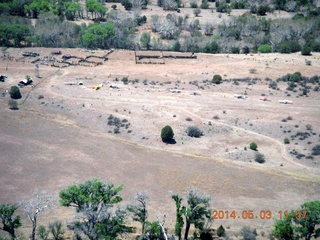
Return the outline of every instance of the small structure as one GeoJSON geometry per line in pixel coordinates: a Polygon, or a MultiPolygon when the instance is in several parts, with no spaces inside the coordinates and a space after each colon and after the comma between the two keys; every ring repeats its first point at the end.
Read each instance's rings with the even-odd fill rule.
{"type": "Polygon", "coordinates": [[[118,89],[120,88],[116,85],[113,84],[109,86],[110,88],[114,89],[118,89]]]}
{"type": "Polygon", "coordinates": [[[18,84],[19,87],[23,87],[29,85],[33,82],[32,78],[28,78],[30,79],[25,79],[21,80],[18,84]]]}
{"type": "Polygon", "coordinates": [[[294,103],[290,100],[279,100],[279,103],[287,104],[291,104],[294,103]]]}
{"type": "Polygon", "coordinates": [[[50,53],[54,55],[58,55],[62,54],[61,50],[54,50],[50,53]]]}
{"type": "Polygon", "coordinates": [[[22,52],[22,54],[21,52],[22,56],[27,57],[35,57],[39,56],[39,54],[34,52],[22,52]]]}
{"type": "Polygon", "coordinates": [[[168,90],[172,93],[181,93],[181,90],[175,89],[170,89],[168,90]]]}
{"type": "Polygon", "coordinates": [[[68,85],[77,85],[77,83],[75,82],[66,82],[63,84],[68,85]]]}
{"type": "Polygon", "coordinates": [[[235,97],[239,99],[245,99],[248,97],[246,95],[238,94],[234,94],[234,98],[235,97]]]}

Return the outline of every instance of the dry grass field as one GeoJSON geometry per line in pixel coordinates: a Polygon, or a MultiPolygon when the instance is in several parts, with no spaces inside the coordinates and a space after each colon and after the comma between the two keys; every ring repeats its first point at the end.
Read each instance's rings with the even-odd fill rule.
{"type": "MultiPolygon", "coordinates": [[[[78,49],[62,49],[63,53],[83,58],[92,55],[91,61],[103,61],[102,65],[92,67],[73,65],[64,68],[52,67],[50,62],[41,61],[39,71],[41,78],[34,77],[34,59],[20,57],[21,49],[7,49],[5,54],[13,57],[12,61],[2,55],[0,63],[0,73],[8,76],[5,82],[0,82],[0,182],[0,203],[13,202],[29,198],[35,189],[42,189],[57,194],[63,188],[90,178],[105,179],[118,185],[124,184],[123,196],[127,202],[135,192],[145,190],[151,194],[150,211],[153,218],[158,214],[166,212],[168,216],[167,226],[172,230],[175,216],[174,204],[169,195],[173,192],[184,193],[190,187],[196,187],[211,195],[213,210],[252,210],[256,212],[270,209],[278,218],[278,211],[296,209],[304,202],[320,199],[320,157],[315,155],[313,159],[298,159],[289,152],[294,150],[308,156],[313,146],[319,144],[320,128],[320,93],[311,90],[307,97],[300,97],[298,93],[286,92],[287,83],[278,83],[279,91],[268,88],[269,81],[264,78],[276,79],[288,73],[300,72],[304,76],[310,77],[320,73],[320,53],[311,56],[274,54],[231,55],[223,54],[196,54],[197,59],[185,59],[163,58],[164,64],[136,64],[134,51],[116,50],[109,54],[106,62],[97,57],[105,56],[107,51],[86,51],[78,49]],[[26,74],[33,77],[35,87],[27,86],[21,89],[22,99],[18,100],[19,110],[15,111],[8,109],[7,102],[10,96],[4,92],[23,79],[26,74]],[[170,125],[174,129],[176,144],[165,144],[161,141],[160,132],[165,125],[170,125]],[[300,131],[305,132],[308,124],[313,125],[310,137],[304,140],[295,139],[285,145],[282,140],[300,131]],[[254,162],[254,152],[248,148],[251,142],[257,142],[259,152],[265,155],[266,162],[262,164],[254,162]],[[198,126],[205,134],[200,138],[189,138],[185,131],[191,125],[198,126]],[[108,125],[108,119],[111,114],[123,121],[118,134],[114,134],[114,126],[108,125]],[[223,77],[223,83],[218,86],[209,82],[216,73],[223,77]],[[236,99],[233,94],[247,94],[247,99],[236,99]],[[277,101],[285,99],[291,100],[294,104],[281,104],[277,101]],[[271,101],[260,101],[262,95],[266,96],[271,101]],[[98,84],[103,84],[99,90],[91,89],[98,84]],[[234,79],[249,78],[235,84],[234,79]],[[129,80],[128,85],[121,81],[126,76],[129,80]],[[84,85],[65,85],[71,82],[80,83],[84,85]],[[312,62],[311,67],[305,64],[306,59],[312,62]],[[172,93],[169,89],[177,89],[180,93],[172,93]],[[111,84],[119,88],[110,88],[111,84]],[[285,121],[290,116],[292,120],[285,121]]],[[[244,225],[257,227],[259,239],[267,239],[267,234],[271,229],[274,220],[260,220],[225,219],[214,221],[213,228],[223,224],[232,237],[244,225]]],[[[40,53],[40,58],[50,55],[51,49],[36,48],[28,50],[40,53]]],[[[65,219],[72,217],[59,210],[65,219]]],[[[154,51],[153,55],[166,54],[154,51]]],[[[49,215],[41,221],[49,221],[49,215]]],[[[51,213],[51,218],[59,215],[51,213]]]]}

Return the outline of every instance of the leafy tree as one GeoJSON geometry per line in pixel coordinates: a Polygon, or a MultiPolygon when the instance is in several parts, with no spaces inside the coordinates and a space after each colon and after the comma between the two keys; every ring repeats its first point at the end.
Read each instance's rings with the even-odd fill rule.
{"type": "Polygon", "coordinates": [[[311,47],[307,46],[304,46],[301,51],[302,56],[303,55],[307,55],[305,56],[311,55],[311,51],[312,51],[311,47]]]}
{"type": "Polygon", "coordinates": [[[318,238],[320,235],[320,226],[319,228],[320,220],[320,201],[313,201],[311,202],[307,202],[301,205],[301,209],[294,211],[289,212],[291,213],[284,214],[283,219],[275,220],[274,228],[272,232],[274,236],[275,236],[279,239],[289,240],[294,239],[299,239],[304,238],[305,240],[309,240],[314,237],[314,238],[318,238]]]}
{"type": "Polygon", "coordinates": [[[143,32],[140,38],[141,45],[145,48],[149,50],[150,49],[150,45],[151,37],[150,33],[144,32],[143,32]]]}
{"type": "Polygon", "coordinates": [[[7,38],[14,41],[14,46],[19,46],[21,45],[21,41],[25,40],[26,37],[30,35],[30,31],[29,27],[25,26],[26,25],[16,24],[12,24],[7,27],[7,34],[8,32],[7,38]]]}
{"type": "Polygon", "coordinates": [[[94,23],[94,24],[89,25],[88,29],[86,29],[84,34],[81,37],[81,42],[84,47],[89,48],[97,48],[108,49],[111,44],[112,39],[115,35],[115,26],[113,23],[109,23],[101,24],[94,23]]]}
{"type": "Polygon", "coordinates": [[[290,140],[288,138],[284,138],[284,143],[286,144],[290,144],[290,140]]]}
{"type": "Polygon", "coordinates": [[[50,8],[50,2],[46,0],[33,0],[35,1],[31,1],[31,3],[27,5],[24,6],[25,11],[30,14],[32,14],[33,19],[34,18],[38,18],[38,15],[41,13],[49,12],[50,8]]]}
{"type": "Polygon", "coordinates": [[[301,47],[299,43],[294,41],[283,41],[279,43],[277,47],[277,51],[281,53],[290,53],[299,52],[301,49],[301,47]]]}
{"type": "Polygon", "coordinates": [[[20,216],[13,217],[13,216],[15,212],[18,208],[18,206],[9,204],[1,204],[0,207],[0,217],[2,224],[2,226],[0,226],[0,230],[7,231],[14,240],[16,238],[15,229],[20,228],[18,227],[22,226],[20,219],[20,216]]]}
{"type": "Polygon", "coordinates": [[[218,53],[220,48],[219,47],[218,43],[217,43],[214,41],[212,41],[212,42],[204,47],[204,52],[207,53],[218,53]]]}
{"type": "Polygon", "coordinates": [[[250,146],[249,146],[251,150],[252,150],[256,151],[258,146],[257,145],[255,142],[250,143],[250,146]]]}
{"type": "Polygon", "coordinates": [[[9,99],[8,102],[9,109],[14,110],[18,110],[19,108],[18,109],[18,105],[17,101],[13,100],[14,99],[9,99]]]}
{"type": "Polygon", "coordinates": [[[296,231],[299,238],[304,238],[305,240],[309,240],[314,237],[314,238],[318,238],[320,235],[320,201],[315,201],[311,202],[307,202],[301,205],[301,212],[300,210],[296,211],[296,215],[295,216],[294,221],[297,226],[295,227],[295,231],[296,231]],[[303,210],[307,211],[305,217],[303,217],[302,212],[303,212],[302,210],[303,210]]]}
{"type": "Polygon", "coordinates": [[[177,239],[181,240],[181,233],[184,225],[183,216],[184,212],[184,208],[182,208],[181,203],[183,199],[183,198],[178,195],[172,195],[172,199],[175,201],[176,205],[176,216],[175,231],[175,235],[179,238],[177,239]]]}
{"type": "Polygon", "coordinates": [[[257,11],[257,15],[261,16],[265,16],[267,11],[268,11],[268,6],[266,5],[259,5],[257,11]]]}
{"type": "Polygon", "coordinates": [[[292,211],[293,212],[288,213],[288,215],[284,215],[283,219],[277,219],[275,220],[274,229],[273,228],[272,233],[277,239],[286,240],[290,240],[295,239],[294,234],[294,229],[292,225],[292,220],[294,219],[295,215],[296,214],[292,211]]]}
{"type": "Polygon", "coordinates": [[[174,51],[178,51],[176,52],[180,51],[181,45],[179,42],[180,41],[176,41],[173,46],[172,49],[174,51]]]}
{"type": "Polygon", "coordinates": [[[163,127],[161,131],[161,137],[163,142],[169,142],[173,139],[174,133],[172,128],[170,128],[172,127],[168,125],[164,127],[163,127]]]}
{"type": "Polygon", "coordinates": [[[137,202],[137,205],[130,205],[128,206],[128,210],[133,213],[133,220],[136,221],[140,222],[142,226],[142,236],[143,234],[144,236],[146,227],[148,215],[147,206],[147,202],[149,199],[149,195],[145,192],[137,192],[134,198],[137,202]]]}
{"type": "Polygon", "coordinates": [[[182,228],[185,222],[185,227],[184,240],[188,240],[189,231],[192,223],[196,229],[201,231],[200,232],[204,231],[206,223],[211,221],[211,209],[209,209],[210,205],[210,197],[205,195],[201,193],[195,189],[190,189],[187,194],[187,205],[181,207],[182,198],[176,195],[172,196],[176,203],[176,222],[175,233],[179,238],[182,228]],[[184,216],[185,220],[181,219],[182,216],[184,216]]]}
{"type": "Polygon", "coordinates": [[[22,98],[20,91],[20,89],[16,86],[12,86],[10,89],[9,93],[12,99],[18,99],[22,98]]]}
{"type": "Polygon", "coordinates": [[[111,239],[116,239],[121,234],[132,231],[132,228],[125,226],[125,212],[119,209],[112,214],[111,209],[114,205],[122,201],[119,192],[123,189],[122,185],[116,187],[111,183],[105,183],[96,179],[92,179],[79,184],[70,186],[65,189],[61,190],[59,194],[60,198],[60,205],[68,207],[75,207],[76,211],[78,214],[78,219],[71,226],[72,230],[84,234],[91,240],[96,240],[100,238],[111,239]]]}

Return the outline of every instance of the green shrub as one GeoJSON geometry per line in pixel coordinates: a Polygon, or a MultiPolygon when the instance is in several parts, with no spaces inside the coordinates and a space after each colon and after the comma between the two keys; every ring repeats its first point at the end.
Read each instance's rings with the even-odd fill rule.
{"type": "Polygon", "coordinates": [[[265,16],[267,11],[268,11],[268,6],[266,5],[259,5],[257,11],[257,15],[260,16],[265,16]]]}
{"type": "Polygon", "coordinates": [[[271,46],[268,44],[263,44],[259,46],[258,51],[262,53],[271,53],[271,46]]]}
{"type": "Polygon", "coordinates": [[[290,140],[288,138],[284,138],[284,143],[286,144],[290,144],[290,140]]]}
{"type": "Polygon", "coordinates": [[[292,53],[301,51],[301,47],[299,43],[294,41],[282,41],[282,43],[281,41],[277,47],[277,51],[281,53],[292,53]]]}
{"type": "Polygon", "coordinates": [[[209,7],[209,3],[207,1],[203,1],[200,6],[202,10],[203,9],[208,9],[209,7]]]}
{"type": "Polygon", "coordinates": [[[172,128],[170,128],[172,127],[168,125],[164,127],[163,127],[161,131],[161,137],[163,142],[169,142],[173,139],[174,133],[172,128]]]}
{"type": "Polygon", "coordinates": [[[243,54],[247,54],[251,51],[250,50],[248,46],[244,46],[242,49],[243,54]]]}
{"type": "Polygon", "coordinates": [[[303,55],[307,55],[305,56],[311,55],[311,51],[312,51],[311,47],[307,46],[304,46],[301,51],[302,56],[303,55]]]}
{"type": "Polygon", "coordinates": [[[201,131],[198,127],[194,126],[189,126],[186,131],[186,132],[188,136],[198,138],[202,136],[203,135],[203,131],[201,131]]]}
{"type": "Polygon", "coordinates": [[[193,8],[198,8],[198,6],[196,2],[192,1],[191,3],[190,1],[190,7],[193,8]]]}
{"type": "Polygon", "coordinates": [[[220,84],[222,82],[222,78],[221,75],[217,75],[217,74],[213,76],[212,82],[216,84],[220,84]]]}
{"type": "Polygon", "coordinates": [[[219,47],[218,43],[217,43],[214,41],[212,41],[212,42],[204,47],[204,52],[207,53],[218,53],[220,48],[219,47]]]}
{"type": "Polygon", "coordinates": [[[12,86],[9,92],[10,95],[12,99],[18,99],[22,98],[20,91],[20,89],[16,86],[12,86]]]}
{"type": "Polygon", "coordinates": [[[258,146],[257,145],[255,142],[251,142],[253,143],[250,143],[249,148],[252,150],[256,151],[258,146]]]}
{"type": "Polygon", "coordinates": [[[220,238],[221,237],[225,236],[225,230],[223,226],[221,225],[220,225],[217,230],[217,234],[220,238]]]}
{"type": "Polygon", "coordinates": [[[240,49],[237,47],[232,47],[231,49],[231,53],[234,54],[239,54],[240,53],[240,49]]]}

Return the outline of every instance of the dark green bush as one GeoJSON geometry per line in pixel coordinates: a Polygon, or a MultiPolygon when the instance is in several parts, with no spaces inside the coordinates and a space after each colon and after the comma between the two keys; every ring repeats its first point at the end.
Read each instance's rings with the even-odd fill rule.
{"type": "Polygon", "coordinates": [[[249,149],[250,148],[252,150],[256,151],[258,146],[257,145],[255,142],[254,142],[250,143],[249,149]]]}
{"type": "Polygon", "coordinates": [[[217,43],[214,41],[212,41],[212,42],[204,47],[204,52],[207,53],[218,53],[220,48],[219,47],[218,43],[217,43]]]}
{"type": "Polygon", "coordinates": [[[268,11],[268,6],[266,5],[259,5],[257,11],[257,15],[260,16],[265,16],[267,11],[268,11]]]}
{"type": "Polygon", "coordinates": [[[186,131],[186,132],[188,136],[198,138],[202,136],[203,135],[203,131],[201,131],[198,127],[194,126],[189,126],[186,131]]]}
{"type": "Polygon", "coordinates": [[[284,143],[286,144],[290,144],[290,140],[288,138],[284,138],[284,143]]]}
{"type": "Polygon", "coordinates": [[[170,128],[172,127],[168,125],[164,127],[163,127],[161,131],[161,137],[163,142],[169,142],[173,139],[174,133],[172,128],[170,128]]]}
{"type": "Polygon", "coordinates": [[[305,46],[304,46],[301,51],[302,56],[303,55],[307,55],[305,56],[311,55],[311,51],[312,51],[311,47],[305,46]]]}
{"type": "Polygon", "coordinates": [[[235,54],[239,54],[240,53],[240,49],[237,47],[232,47],[231,50],[232,53],[235,54]]]}
{"type": "Polygon", "coordinates": [[[221,75],[216,74],[216,75],[213,76],[212,82],[216,84],[220,84],[222,82],[222,78],[221,75]]]}
{"type": "Polygon", "coordinates": [[[221,225],[220,225],[217,230],[217,234],[220,238],[221,237],[225,236],[225,230],[223,226],[221,225]]]}
{"type": "Polygon", "coordinates": [[[10,95],[12,99],[18,99],[22,98],[22,96],[20,92],[20,89],[16,86],[12,86],[9,92],[10,95]]]}
{"type": "Polygon", "coordinates": [[[282,43],[281,41],[277,47],[277,51],[281,53],[290,53],[299,52],[301,49],[301,47],[299,43],[294,41],[282,41],[282,43]]]}

